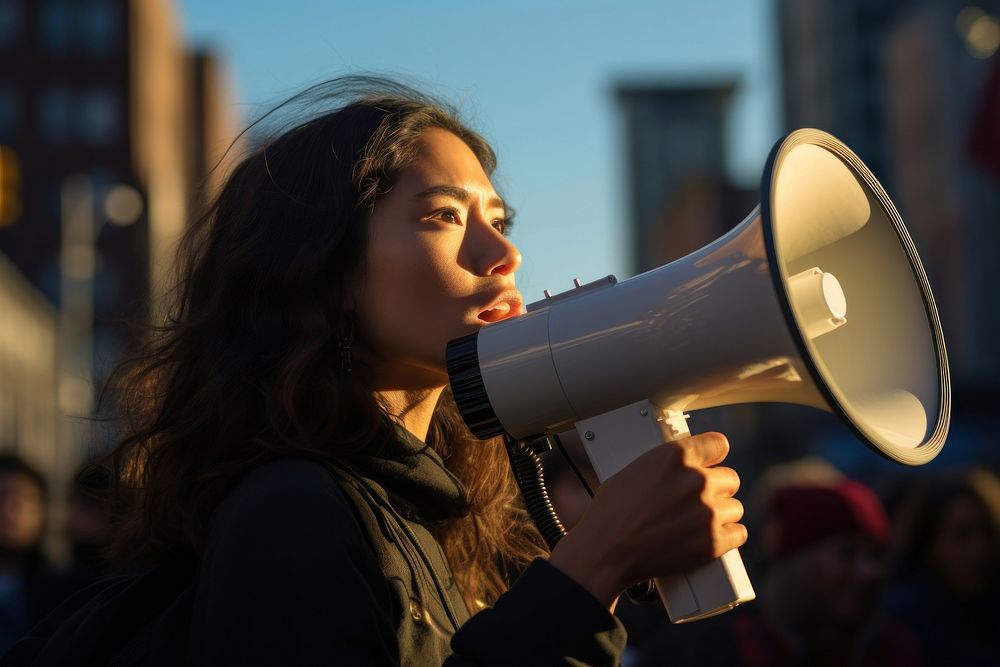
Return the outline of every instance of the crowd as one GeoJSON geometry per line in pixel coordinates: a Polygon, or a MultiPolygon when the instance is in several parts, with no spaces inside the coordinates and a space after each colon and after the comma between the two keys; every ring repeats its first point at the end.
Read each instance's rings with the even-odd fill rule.
{"type": "Polygon", "coordinates": [[[52,528],[68,546],[71,561],[61,567],[55,567],[42,549],[49,523],[49,486],[44,476],[23,460],[13,455],[2,455],[0,459],[0,655],[66,598],[111,571],[102,548],[111,523],[102,498],[109,482],[106,471],[97,467],[84,467],[76,476],[68,495],[64,525],[52,528]]]}
{"type": "MultiPolygon", "coordinates": [[[[1000,575],[1000,482],[992,472],[977,468],[947,475],[923,476],[898,485],[880,498],[867,486],[846,478],[821,461],[811,460],[776,468],[751,491],[751,540],[745,551],[759,599],[723,616],[684,626],[670,626],[660,607],[622,600],[617,611],[631,633],[625,661],[633,665],[749,665],[1000,665],[1000,575]]],[[[63,534],[73,556],[69,567],[51,567],[41,548],[47,525],[48,486],[44,477],[17,456],[0,456],[0,653],[7,648],[62,600],[109,571],[102,549],[110,521],[99,500],[109,480],[101,468],[83,468],[70,491],[63,534]]],[[[585,510],[589,498],[579,480],[566,467],[549,462],[550,491],[564,523],[570,528],[585,510]]]]}
{"type": "MultiPolygon", "coordinates": [[[[623,662],[627,665],[741,665],[749,667],[781,665],[964,665],[1000,665],[1000,607],[995,603],[1000,592],[1000,480],[988,470],[974,469],[902,479],[880,497],[868,486],[845,477],[827,463],[813,459],[779,466],[747,489],[749,540],[743,551],[758,599],[720,616],[686,625],[672,626],[660,606],[620,600],[617,612],[629,630],[629,646],[623,662]]],[[[552,499],[568,528],[585,510],[589,498],[574,473],[553,458],[547,468],[552,499]]]]}
{"type": "MultiPolygon", "coordinates": [[[[847,478],[818,460],[777,467],[750,492],[752,538],[744,550],[759,598],[731,613],[689,625],[671,626],[659,606],[619,601],[618,613],[631,633],[626,665],[736,665],[1000,665],[1000,607],[995,603],[1000,587],[1000,481],[989,471],[977,469],[901,482],[880,499],[871,488],[847,478]]],[[[109,480],[100,468],[86,468],[73,480],[63,532],[73,556],[69,567],[51,567],[41,548],[47,525],[48,486],[43,476],[16,456],[0,456],[0,653],[65,598],[109,571],[102,549],[110,520],[99,499],[109,480]]],[[[550,493],[568,528],[586,511],[588,497],[578,479],[566,467],[548,464],[550,493]]]]}

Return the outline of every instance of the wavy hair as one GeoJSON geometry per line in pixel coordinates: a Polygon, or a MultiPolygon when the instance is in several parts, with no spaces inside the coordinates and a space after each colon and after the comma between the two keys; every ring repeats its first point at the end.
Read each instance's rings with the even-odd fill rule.
{"type": "MultiPolygon", "coordinates": [[[[286,455],[327,461],[377,450],[392,436],[392,423],[374,396],[367,370],[355,363],[352,373],[341,369],[340,356],[352,294],[364,278],[369,215],[401,171],[414,159],[420,134],[431,127],[450,131],[466,143],[489,175],[496,169],[496,155],[484,139],[461,123],[455,110],[399,83],[367,77],[348,77],[313,86],[265,115],[266,121],[318,104],[326,109],[289,125],[238,162],[207,211],[189,229],[180,244],[176,282],[163,325],[155,326],[136,354],[120,366],[112,380],[125,431],[111,456],[119,518],[113,553],[155,564],[178,554],[198,555],[203,547],[210,515],[227,491],[251,468],[286,455]]],[[[531,558],[544,552],[544,544],[524,510],[501,445],[476,441],[462,422],[449,391],[444,392],[426,440],[467,488],[468,514],[438,527],[438,537],[470,610],[493,602],[531,558]]]]}

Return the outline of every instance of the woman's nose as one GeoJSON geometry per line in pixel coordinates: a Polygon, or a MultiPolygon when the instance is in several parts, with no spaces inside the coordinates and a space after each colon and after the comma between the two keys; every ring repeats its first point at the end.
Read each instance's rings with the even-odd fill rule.
{"type": "Polygon", "coordinates": [[[520,252],[514,244],[490,223],[484,223],[478,226],[480,230],[475,243],[476,251],[475,265],[479,274],[485,276],[499,275],[505,276],[514,274],[520,266],[522,260],[520,252]]]}
{"type": "Polygon", "coordinates": [[[487,270],[486,275],[511,275],[515,273],[520,266],[522,260],[521,255],[517,247],[504,236],[498,235],[497,240],[500,242],[501,248],[497,255],[496,259],[489,264],[487,270]]]}

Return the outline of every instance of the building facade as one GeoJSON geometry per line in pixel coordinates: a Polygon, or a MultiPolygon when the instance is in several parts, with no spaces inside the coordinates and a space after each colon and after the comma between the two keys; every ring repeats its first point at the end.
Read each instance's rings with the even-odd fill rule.
{"type": "MultiPolygon", "coordinates": [[[[96,392],[130,343],[135,326],[159,315],[177,242],[194,210],[205,202],[218,183],[207,176],[239,130],[225,70],[215,55],[185,46],[172,0],[0,0],[0,151],[4,164],[0,216],[0,251],[33,289],[46,300],[58,325],[52,356],[57,379],[51,390],[58,398],[55,420],[90,416],[96,392]]],[[[61,458],[74,462],[107,445],[90,428],[54,427],[58,443],[40,442],[29,446],[62,448],[61,458]]],[[[0,285],[0,299],[16,283],[5,279],[0,285]]],[[[29,386],[14,382],[13,391],[23,395],[29,386]]],[[[0,433],[9,427],[0,411],[0,433]]],[[[26,359],[33,343],[23,340],[26,359]]]]}
{"type": "Polygon", "coordinates": [[[988,89],[990,72],[995,69],[1000,41],[1000,2],[989,0],[972,5],[962,0],[781,0],[776,4],[780,29],[786,127],[815,126],[834,133],[859,153],[891,194],[914,238],[934,288],[945,329],[954,379],[962,386],[996,385],[1000,364],[1000,353],[993,342],[1000,336],[1000,318],[994,305],[1000,279],[989,269],[999,256],[997,219],[1000,215],[1000,178],[976,162],[978,135],[988,130],[978,129],[977,110],[1000,91],[988,89]]]}
{"type": "Polygon", "coordinates": [[[738,222],[748,210],[734,213],[732,209],[745,201],[736,190],[727,184],[725,174],[725,122],[736,81],[724,80],[719,82],[704,82],[648,84],[623,84],[618,87],[617,97],[623,120],[625,155],[625,195],[629,210],[630,243],[634,272],[645,271],[689,253],[716,238],[738,222]]]}

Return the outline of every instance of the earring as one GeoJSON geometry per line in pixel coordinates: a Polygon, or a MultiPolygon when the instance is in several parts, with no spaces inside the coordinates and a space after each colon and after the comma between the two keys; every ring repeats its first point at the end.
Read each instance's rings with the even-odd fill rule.
{"type": "Polygon", "coordinates": [[[345,328],[346,330],[341,338],[340,351],[340,365],[342,370],[348,373],[352,372],[352,346],[354,335],[354,324],[353,319],[348,318],[345,328]]]}

